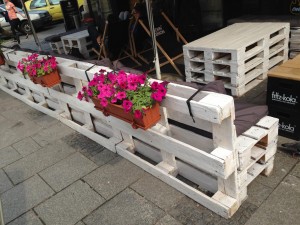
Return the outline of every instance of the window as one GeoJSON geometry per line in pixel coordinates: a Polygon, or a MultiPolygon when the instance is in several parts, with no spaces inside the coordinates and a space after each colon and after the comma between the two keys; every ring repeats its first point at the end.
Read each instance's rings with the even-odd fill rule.
{"type": "Polygon", "coordinates": [[[46,0],[33,0],[30,5],[31,10],[32,9],[39,8],[47,6],[46,0]]]}
{"type": "Polygon", "coordinates": [[[50,5],[59,5],[60,4],[60,0],[49,0],[50,5]]]}

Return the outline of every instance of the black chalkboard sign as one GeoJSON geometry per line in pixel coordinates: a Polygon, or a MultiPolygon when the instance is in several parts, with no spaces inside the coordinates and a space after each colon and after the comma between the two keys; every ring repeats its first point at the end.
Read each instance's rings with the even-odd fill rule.
{"type": "Polygon", "coordinates": [[[74,19],[74,16],[77,16],[79,19],[79,9],[77,0],[63,0],[65,1],[60,1],[60,5],[62,10],[63,16],[64,18],[66,32],[67,31],[77,28],[76,27],[74,19]]]}
{"type": "Polygon", "coordinates": [[[300,15],[300,0],[292,0],[290,4],[290,12],[295,15],[300,15]]]}

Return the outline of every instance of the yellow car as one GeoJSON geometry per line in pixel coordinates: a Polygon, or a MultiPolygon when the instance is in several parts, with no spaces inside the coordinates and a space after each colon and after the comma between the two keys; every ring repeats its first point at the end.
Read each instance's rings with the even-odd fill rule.
{"type": "MultiPolygon", "coordinates": [[[[25,6],[27,9],[28,10],[45,10],[49,12],[53,19],[53,21],[62,20],[63,18],[63,16],[60,4],[60,0],[32,0],[25,2],[25,6]]],[[[79,11],[81,12],[83,9],[83,1],[85,0],[77,0],[78,2],[79,11]]]]}

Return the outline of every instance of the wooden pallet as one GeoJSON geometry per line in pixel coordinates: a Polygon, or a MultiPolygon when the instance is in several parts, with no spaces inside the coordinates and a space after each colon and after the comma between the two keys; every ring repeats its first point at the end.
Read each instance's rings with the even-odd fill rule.
{"type": "Polygon", "coordinates": [[[84,55],[85,53],[89,53],[91,51],[92,47],[92,42],[87,31],[87,30],[83,31],[82,31],[61,37],[61,40],[65,54],[67,54],[70,52],[71,48],[75,48],[79,49],[79,52],[84,55]]]}
{"type": "Polygon", "coordinates": [[[239,96],[249,90],[245,86],[250,87],[249,82],[256,78],[265,79],[265,75],[269,68],[287,60],[288,52],[288,46],[289,24],[285,23],[244,23],[240,24],[235,24],[183,46],[186,77],[186,81],[205,83],[217,80],[222,80],[231,87],[229,89],[237,89],[237,91],[232,91],[233,96],[239,96]],[[238,91],[240,89],[245,91],[238,91]]]}
{"type": "Polygon", "coordinates": [[[59,54],[63,54],[64,52],[63,46],[61,41],[57,41],[59,42],[50,42],[50,47],[52,50],[53,51],[59,54]]]}
{"type": "MultiPolygon", "coordinates": [[[[14,69],[0,67],[1,89],[31,106],[61,121],[67,125],[109,149],[119,154],[211,210],[226,218],[232,217],[247,196],[247,185],[263,171],[270,172],[273,165],[273,156],[276,150],[277,126],[276,119],[269,117],[264,118],[243,134],[244,139],[253,140],[253,145],[246,146],[244,151],[240,150],[237,139],[233,122],[234,118],[234,104],[231,96],[208,92],[200,92],[190,103],[195,122],[191,117],[186,101],[196,90],[192,88],[170,83],[168,87],[168,94],[162,104],[161,111],[162,118],[159,123],[147,131],[132,129],[131,125],[112,116],[105,117],[101,112],[95,109],[93,103],[79,101],[74,94],[68,94],[62,89],[57,86],[53,88],[44,88],[19,75],[14,69]],[[180,176],[184,178],[190,182],[183,182],[180,176]]],[[[90,69],[90,64],[81,62],[56,58],[59,62],[58,66],[62,79],[69,82],[76,93],[92,78],[93,74],[104,67],[96,66],[90,69]],[[85,72],[89,67],[90,71],[85,72]]],[[[19,53],[9,53],[17,56],[19,53]]]]}

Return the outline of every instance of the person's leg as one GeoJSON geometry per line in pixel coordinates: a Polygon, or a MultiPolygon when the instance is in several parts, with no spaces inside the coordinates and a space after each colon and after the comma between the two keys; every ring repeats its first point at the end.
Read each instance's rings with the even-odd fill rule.
{"type": "Polygon", "coordinates": [[[18,31],[26,36],[26,40],[28,38],[28,34],[21,29],[21,21],[18,19],[16,19],[16,25],[17,23],[16,28],[18,31]]]}
{"type": "Polygon", "coordinates": [[[17,21],[15,20],[10,20],[11,30],[13,34],[15,40],[19,43],[20,43],[20,40],[18,35],[16,31],[17,27],[16,29],[17,25],[17,21]]]}

